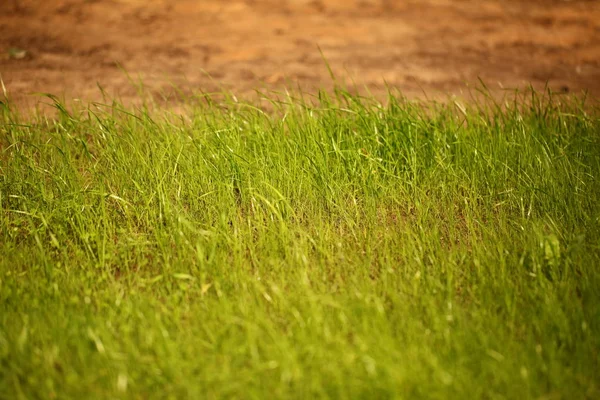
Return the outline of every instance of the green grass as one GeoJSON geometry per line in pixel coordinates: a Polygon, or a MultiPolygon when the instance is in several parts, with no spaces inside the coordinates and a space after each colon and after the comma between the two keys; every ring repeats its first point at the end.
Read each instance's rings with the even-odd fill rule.
{"type": "Polygon", "coordinates": [[[270,97],[267,113],[229,97],[219,102],[203,96],[188,104],[184,118],[152,107],[127,108],[116,103],[69,110],[54,97],[56,116],[23,116],[8,102],[3,104],[0,122],[0,399],[166,398],[338,398],[567,399],[600,398],[600,112],[577,98],[552,97],[547,93],[526,93],[498,104],[490,99],[464,106],[457,104],[412,103],[391,95],[384,104],[339,90],[332,94],[270,97]]]}

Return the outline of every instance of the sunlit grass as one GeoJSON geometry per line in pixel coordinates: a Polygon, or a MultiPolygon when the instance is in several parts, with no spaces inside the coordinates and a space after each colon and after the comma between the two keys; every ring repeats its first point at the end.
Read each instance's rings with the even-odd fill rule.
{"type": "Polygon", "coordinates": [[[553,98],[547,94],[527,93],[503,102],[417,104],[392,96],[383,104],[338,90],[333,94],[274,96],[252,104],[198,97],[183,117],[147,107],[133,108],[114,103],[71,110],[54,98],[56,117],[23,116],[8,102],[2,105],[0,124],[0,398],[8,398],[438,398],[600,398],[600,180],[600,122],[598,110],[575,98],[553,98]]]}

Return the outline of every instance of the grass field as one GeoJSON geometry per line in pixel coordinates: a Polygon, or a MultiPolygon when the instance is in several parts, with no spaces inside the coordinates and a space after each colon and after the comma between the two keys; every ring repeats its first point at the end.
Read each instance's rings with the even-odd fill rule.
{"type": "Polygon", "coordinates": [[[185,398],[334,398],[569,399],[600,398],[600,111],[580,98],[553,97],[548,93],[522,93],[497,103],[489,99],[467,103],[414,103],[392,95],[383,104],[339,90],[329,94],[270,95],[261,102],[267,112],[229,96],[218,101],[198,96],[183,117],[149,106],[134,108],[113,103],[68,109],[52,96],[57,117],[23,116],[8,102],[0,106],[0,399],[185,398]]]}

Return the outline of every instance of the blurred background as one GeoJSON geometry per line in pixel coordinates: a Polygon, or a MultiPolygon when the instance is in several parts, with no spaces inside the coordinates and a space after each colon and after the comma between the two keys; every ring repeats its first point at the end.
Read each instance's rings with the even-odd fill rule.
{"type": "Polygon", "coordinates": [[[492,89],[547,86],[558,92],[576,93],[586,90],[596,98],[600,93],[600,1],[484,0],[246,0],[242,1],[188,0],[1,0],[0,5],[0,73],[7,89],[16,101],[25,103],[33,92],[49,92],[70,99],[96,100],[100,97],[97,83],[110,94],[126,100],[138,96],[130,81],[143,81],[148,90],[158,98],[176,97],[175,86],[184,92],[230,90],[241,96],[251,95],[255,89],[273,90],[298,86],[309,91],[333,86],[323,55],[341,83],[356,84],[360,91],[366,88],[376,95],[384,95],[387,85],[396,88],[409,97],[433,97],[450,94],[463,95],[481,79],[492,89]]]}

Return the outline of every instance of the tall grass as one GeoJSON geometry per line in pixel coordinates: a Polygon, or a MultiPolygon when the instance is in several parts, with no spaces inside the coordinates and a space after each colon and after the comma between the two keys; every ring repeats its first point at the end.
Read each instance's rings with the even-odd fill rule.
{"type": "Polygon", "coordinates": [[[71,109],[50,95],[57,115],[23,117],[10,101],[3,104],[0,120],[0,396],[4,398],[520,398],[598,398],[600,394],[600,122],[598,110],[578,100],[531,92],[497,103],[490,99],[471,103],[412,103],[391,94],[385,103],[339,91],[309,96],[303,93],[265,97],[262,104],[198,97],[183,117],[150,107],[128,108],[115,102],[71,109]]]}

